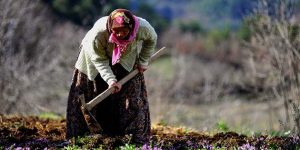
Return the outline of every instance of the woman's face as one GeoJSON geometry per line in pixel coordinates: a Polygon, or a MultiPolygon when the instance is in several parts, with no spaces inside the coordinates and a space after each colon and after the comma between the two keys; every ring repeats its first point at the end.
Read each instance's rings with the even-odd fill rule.
{"type": "Polygon", "coordinates": [[[127,27],[118,27],[116,28],[112,28],[112,33],[116,35],[117,39],[122,40],[126,39],[126,37],[127,39],[130,32],[130,29],[127,27]]]}

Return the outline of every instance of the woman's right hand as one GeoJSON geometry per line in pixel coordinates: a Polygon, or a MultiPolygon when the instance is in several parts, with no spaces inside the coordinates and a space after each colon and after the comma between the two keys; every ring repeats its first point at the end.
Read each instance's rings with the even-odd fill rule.
{"type": "Polygon", "coordinates": [[[113,94],[119,92],[121,90],[122,86],[122,85],[114,81],[108,86],[110,87],[114,87],[114,91],[112,92],[113,94]]]}

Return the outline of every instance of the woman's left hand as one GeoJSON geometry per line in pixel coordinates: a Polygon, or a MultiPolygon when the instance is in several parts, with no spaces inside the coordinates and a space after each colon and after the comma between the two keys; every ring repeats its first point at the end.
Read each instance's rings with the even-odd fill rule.
{"type": "Polygon", "coordinates": [[[122,86],[122,85],[114,81],[108,86],[110,87],[114,87],[114,91],[112,92],[113,94],[119,92],[121,90],[122,86]]]}
{"type": "Polygon", "coordinates": [[[148,67],[147,66],[137,65],[137,69],[138,69],[140,73],[142,73],[148,69],[148,67]]]}

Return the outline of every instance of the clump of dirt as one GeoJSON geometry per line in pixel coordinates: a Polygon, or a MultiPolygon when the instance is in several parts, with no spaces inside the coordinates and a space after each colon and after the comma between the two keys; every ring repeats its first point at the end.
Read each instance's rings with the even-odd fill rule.
{"type": "Polygon", "coordinates": [[[289,137],[272,137],[265,135],[255,137],[251,137],[233,132],[223,132],[212,135],[206,133],[192,132],[187,132],[180,128],[174,128],[162,126],[157,126],[152,129],[153,136],[151,141],[163,149],[184,149],[188,148],[195,149],[212,149],[213,147],[217,147],[221,148],[223,147],[227,148],[246,149],[268,149],[272,148],[279,149],[295,149],[300,146],[299,136],[289,137]]]}
{"type": "Polygon", "coordinates": [[[41,119],[37,117],[32,116],[26,117],[19,116],[11,117],[7,117],[3,115],[0,115],[0,145],[4,147],[26,147],[35,148],[58,147],[62,147],[65,142],[65,120],[59,120],[41,119]]]}
{"type": "MultiPolygon", "coordinates": [[[[33,116],[20,116],[8,117],[0,114],[0,149],[5,148],[16,148],[18,147],[36,149],[45,149],[43,148],[54,149],[70,146],[75,146],[88,149],[94,148],[113,149],[126,144],[131,143],[131,136],[117,137],[110,137],[98,134],[75,139],[65,140],[65,130],[66,123],[65,119],[56,120],[52,119],[43,119],[33,116]]],[[[257,149],[295,149],[300,147],[300,141],[299,136],[289,137],[272,137],[263,135],[255,137],[250,137],[233,132],[223,132],[212,135],[192,131],[188,131],[183,128],[178,128],[160,125],[155,125],[152,129],[151,145],[163,149],[211,149],[214,147],[239,148],[250,149],[252,148],[257,149]]]]}

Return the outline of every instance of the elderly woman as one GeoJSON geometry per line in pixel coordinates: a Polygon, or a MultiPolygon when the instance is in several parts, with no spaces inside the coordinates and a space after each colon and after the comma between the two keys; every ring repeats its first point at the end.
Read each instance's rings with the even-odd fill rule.
{"type": "Polygon", "coordinates": [[[147,68],[150,57],[156,47],[157,35],[152,26],[144,19],[133,15],[130,11],[123,9],[116,9],[108,16],[100,18],[88,32],[82,41],[78,58],[76,63],[69,95],[68,99],[67,114],[67,125],[66,138],[81,136],[86,134],[95,133],[103,134],[111,136],[123,136],[127,134],[132,135],[132,139],[134,143],[144,144],[149,142],[151,125],[150,121],[149,108],[147,97],[147,93],[143,73],[147,68]],[[113,85],[115,92],[92,109],[92,116],[95,116],[94,122],[86,112],[81,109],[81,104],[79,99],[79,95],[84,95],[86,102],[91,100],[106,89],[113,85]],[[137,67],[140,73],[122,86],[117,82],[124,77],[137,67]]]}

